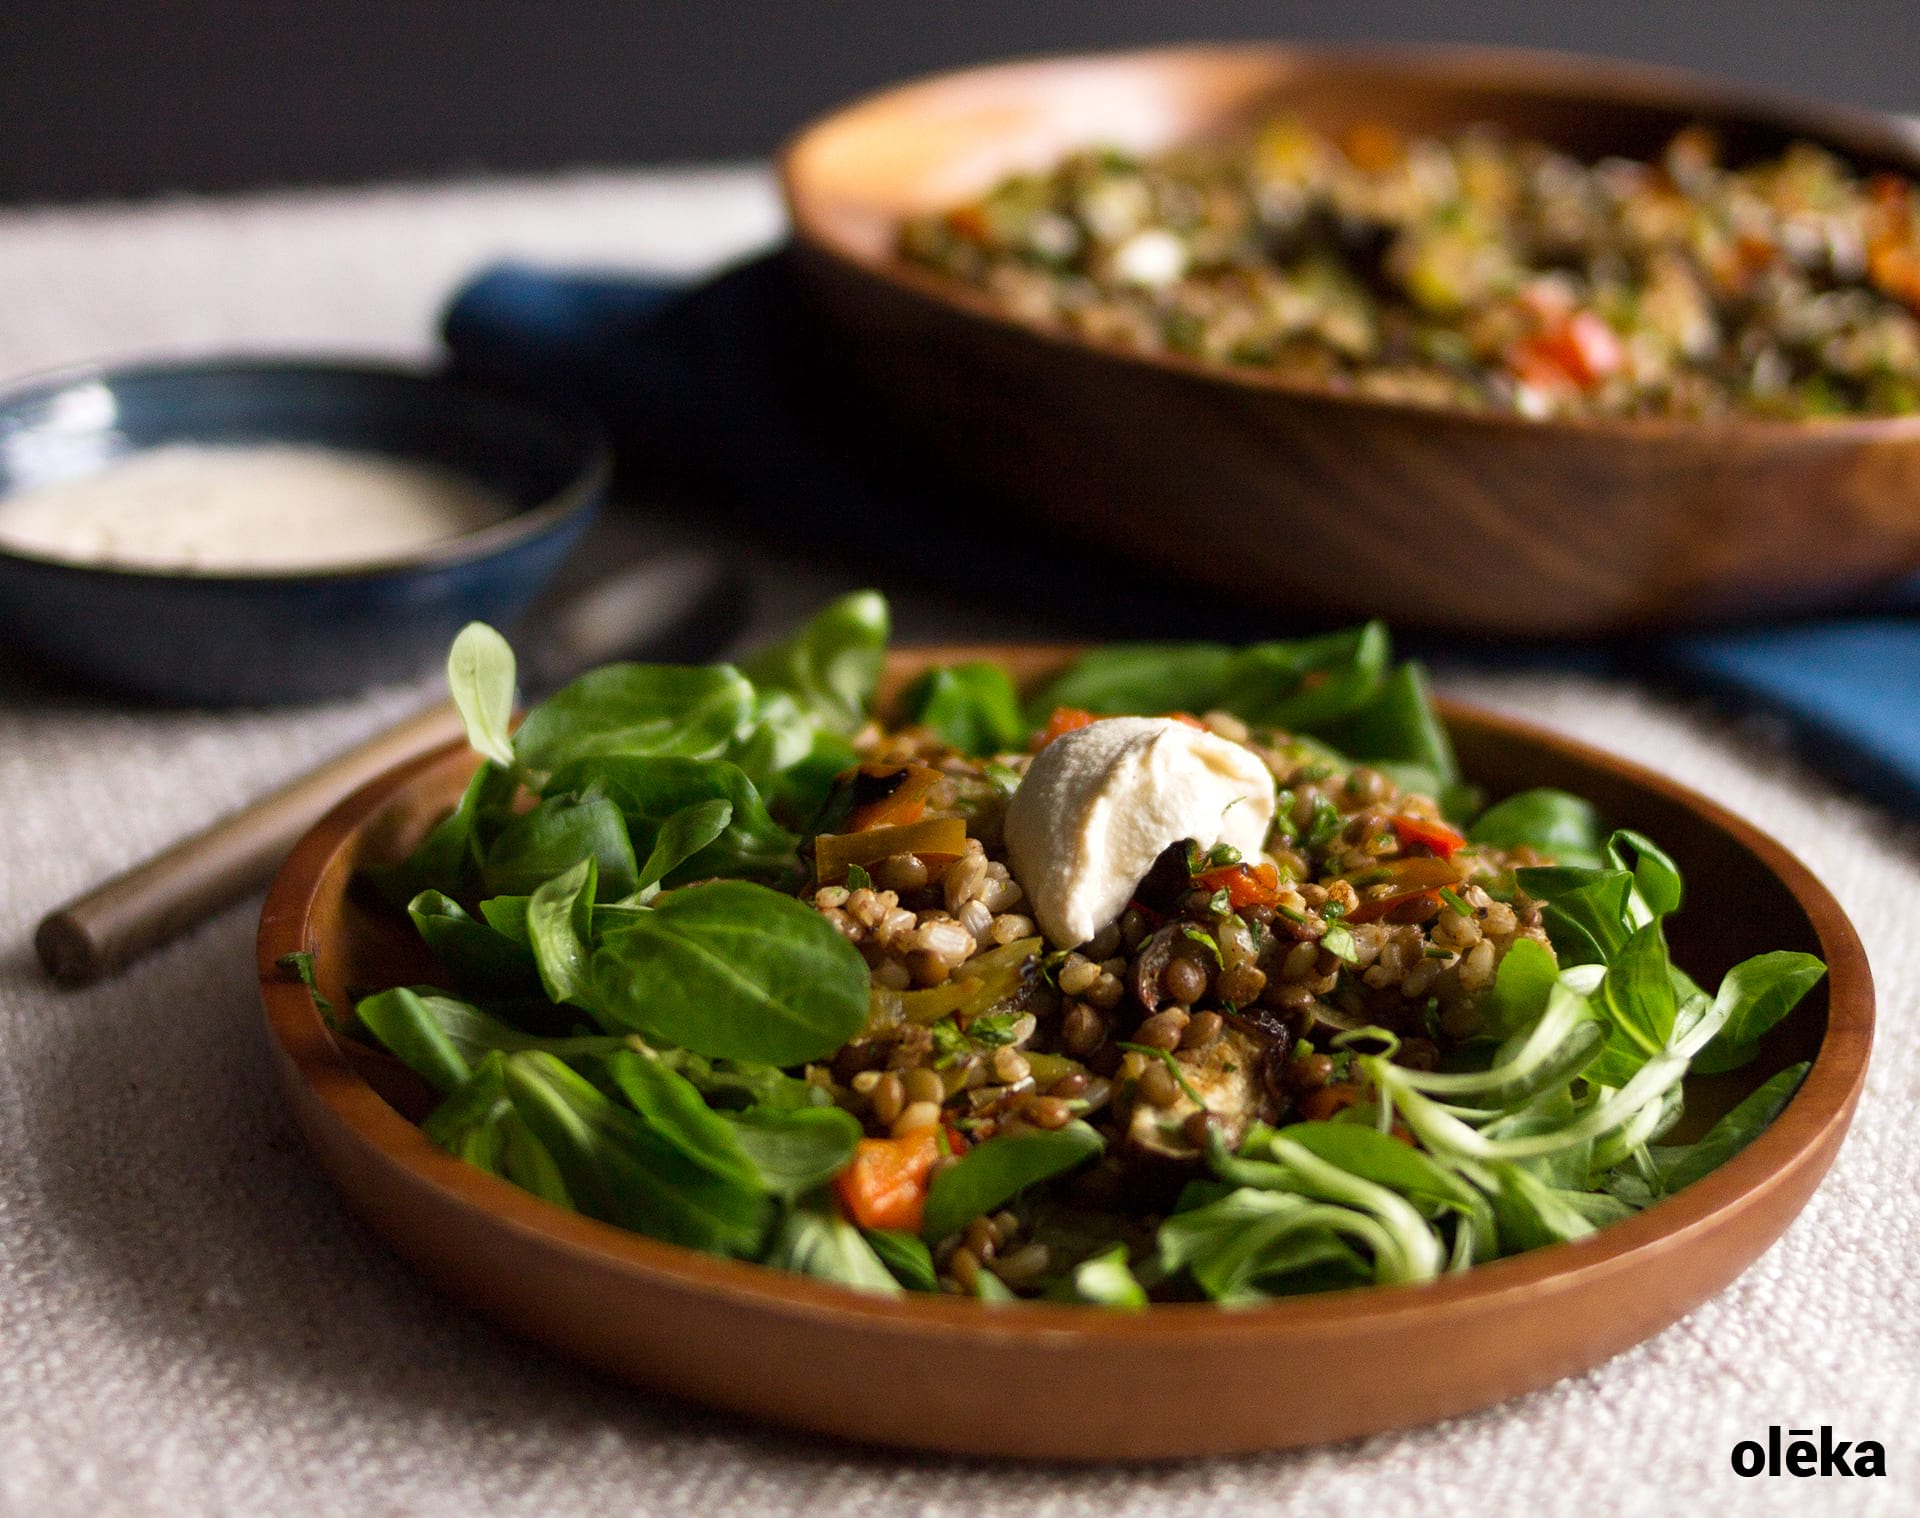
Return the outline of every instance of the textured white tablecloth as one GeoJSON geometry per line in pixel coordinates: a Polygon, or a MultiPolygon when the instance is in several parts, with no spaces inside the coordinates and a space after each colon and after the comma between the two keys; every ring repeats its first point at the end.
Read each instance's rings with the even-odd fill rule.
{"type": "MultiPolygon", "coordinates": [[[[1860,1118],[1833,1174],[1785,1239],[1719,1300],[1601,1370],[1495,1410],[1425,1430],[1296,1455],[1144,1470],[1044,1471],[868,1455],[748,1428],[583,1374],[446,1305],[343,1212],[304,1154],[272,1086],[251,978],[252,907],[236,909],[109,986],[58,994],[38,979],[26,938],[42,910],[403,710],[416,691],[279,716],[133,713],[0,671],[0,1512],[30,1518],[124,1514],[336,1515],[855,1514],[1352,1515],[1356,1518],[1523,1514],[1920,1513],[1920,1134],[1917,1130],[1920,840],[1913,827],[1836,792],[1767,739],[1625,685],[1537,675],[1454,680],[1456,691],[1513,708],[1668,770],[1777,833],[1830,883],[1863,931],[1881,987],[1881,1036],[1860,1118]],[[1739,1480],[1728,1451],[1776,1422],[1885,1443],[1891,1474],[1883,1481],[1739,1480]]],[[[774,237],[779,219],[763,178],[747,172],[609,176],[0,216],[0,372],[181,347],[283,347],[425,352],[438,302],[465,270],[504,252],[563,261],[695,268],[774,237]]],[[[838,581],[833,571],[784,577],[762,620],[776,621],[838,581]]],[[[917,633],[981,631],[978,618],[934,598],[908,619],[917,633]]]]}

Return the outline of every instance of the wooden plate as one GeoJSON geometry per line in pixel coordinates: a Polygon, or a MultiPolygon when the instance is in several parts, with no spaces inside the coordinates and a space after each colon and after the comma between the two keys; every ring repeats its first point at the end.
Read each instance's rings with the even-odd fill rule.
{"type": "Polygon", "coordinates": [[[1920,564],[1920,417],[1805,421],[1532,420],[1344,395],[1258,370],[1135,352],[1010,319],[976,291],[899,261],[892,251],[903,218],[952,205],[1016,170],[1044,169],[1072,148],[1112,143],[1138,152],[1221,133],[1280,110],[1334,132],[1363,119],[1423,133],[1485,120],[1586,156],[1655,154],[1674,131],[1697,120],[1716,127],[1734,156],[1770,153],[1797,137],[1828,144],[1861,167],[1920,175],[1920,147],[1890,119],[1781,99],[1669,69],[1484,49],[1337,49],[1247,45],[1063,58],[972,69],[885,91],[824,118],[793,140],[780,163],[801,283],[867,402],[956,476],[1139,559],[1286,614],[1308,610],[1502,634],[1593,634],[1827,605],[1920,564]]]}
{"type": "MultiPolygon", "coordinates": [[[[1042,1304],[997,1309],[947,1297],[880,1298],[647,1239],[551,1206],[438,1150],[375,1089],[388,1063],[331,1034],[310,993],[274,967],[284,953],[311,950],[322,993],[344,1006],[350,989],[421,977],[425,963],[406,923],[355,882],[362,867],[398,858],[456,799],[475,761],[461,746],[439,748],[393,770],[343,803],[296,847],[268,896],[257,943],[261,986],[276,1061],[302,1131],[350,1205],[436,1285],[497,1321],[615,1375],[796,1428],[886,1445],[1024,1458],[1139,1460],[1296,1446],[1406,1426],[1499,1401],[1592,1366],[1668,1325],[1730,1282],[1785,1229],[1828,1167],[1844,1135],[1864,1076],[1874,1015],[1870,971],[1855,932],[1829,893],[1782,847],[1706,799],[1627,762],[1508,718],[1450,703],[1442,709],[1470,774],[1497,794],[1544,783],[1589,796],[1609,818],[1651,833],[1687,872],[1689,901],[1671,926],[1676,958],[1708,984],[1733,962],[1764,949],[1806,949],[1826,959],[1829,976],[1768,1038],[1748,1069],[1688,1085],[1694,1121],[1713,1116],[1785,1064],[1813,1059],[1803,1086],[1771,1127],[1718,1172],[1591,1239],[1496,1262],[1430,1285],[1354,1290],[1236,1312],[1183,1303],[1132,1315],[1042,1304]]],[[[889,662],[892,687],[928,664],[995,656],[1032,681],[1061,665],[1059,649],[939,649],[898,651],[889,662]]]]}

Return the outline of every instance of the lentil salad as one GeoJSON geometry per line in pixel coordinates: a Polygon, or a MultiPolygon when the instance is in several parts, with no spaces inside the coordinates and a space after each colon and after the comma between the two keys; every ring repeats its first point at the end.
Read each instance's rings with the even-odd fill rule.
{"type": "Polygon", "coordinates": [[[476,625],[455,641],[448,676],[482,763],[457,808],[380,885],[405,906],[446,980],[359,996],[345,1031],[388,1050],[438,1095],[425,1131],[454,1154],[562,1205],[659,1238],[875,1291],[1074,1301],[1124,1308],[1186,1298],[1236,1305],[1354,1284],[1415,1282],[1546,1243],[1580,1238],[1704,1174],[1759,1132],[1791,1095],[1804,1066],[1780,1072],[1692,1145],[1666,1145],[1689,1070],[1732,1069],[1824,973],[1809,955],[1761,954],[1704,991],[1667,957],[1663,921],[1681,906],[1679,872],[1649,839],[1601,830],[1590,806],[1564,793],[1532,790],[1485,808],[1459,775],[1417,666],[1395,662],[1379,625],[1295,643],[1118,647],[1091,653],[1027,700],[992,663],[930,671],[881,723],[871,710],[888,628],[884,601],[865,593],[831,605],[790,642],[742,668],[614,665],[581,677],[510,729],[514,667],[504,640],[476,625]],[[1044,766],[1118,716],[1145,713],[1188,750],[1224,743],[1254,757],[1273,812],[1255,852],[1200,838],[1173,838],[1129,886],[1126,906],[1082,943],[1050,941],[1006,849],[1007,817],[1044,766]]]}
{"type": "Polygon", "coordinates": [[[1144,158],[1108,148],[1076,152],[1048,171],[1012,176],[974,200],[907,222],[898,240],[904,259],[975,288],[1009,316],[1145,352],[1180,354],[1350,393],[1409,403],[1547,416],[1903,415],[1920,407],[1920,205],[1909,178],[1857,172],[1827,149],[1802,140],[1761,161],[1727,163],[1714,132],[1698,125],[1679,132],[1654,162],[1612,157],[1593,163],[1485,125],[1420,136],[1366,123],[1334,136],[1285,117],[1233,141],[1185,144],[1144,158]]]}

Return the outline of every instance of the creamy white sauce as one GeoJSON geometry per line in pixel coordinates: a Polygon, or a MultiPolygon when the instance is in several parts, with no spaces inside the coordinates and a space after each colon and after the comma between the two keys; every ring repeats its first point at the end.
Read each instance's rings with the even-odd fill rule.
{"type": "Polygon", "coordinates": [[[371,454],[291,445],[229,447],[170,445],[139,452],[90,474],[0,498],[0,548],[67,561],[160,571],[260,572],[318,570],[381,561],[492,524],[511,514],[509,503],[477,483],[446,471],[371,454]]]}
{"type": "Polygon", "coordinates": [[[1004,835],[1014,875],[1026,891],[1041,929],[1059,947],[1076,947],[1117,918],[1162,851],[1171,844],[1190,839],[1204,849],[1225,841],[1250,860],[1259,858],[1277,803],[1272,775],[1251,749],[1173,719],[1120,717],[1101,720],[1055,739],[1036,755],[1006,811],[1004,835]]]}

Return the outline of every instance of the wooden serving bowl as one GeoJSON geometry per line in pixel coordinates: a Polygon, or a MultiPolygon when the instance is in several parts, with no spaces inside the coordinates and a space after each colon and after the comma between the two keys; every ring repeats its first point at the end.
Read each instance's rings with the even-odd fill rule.
{"type": "Polygon", "coordinates": [[[1768,97],[1667,69],[1482,49],[1361,50],[1246,45],[1065,58],[967,70],[885,91],[820,120],[788,145],[780,166],[801,285],[870,404],[957,476],[1090,538],[1259,605],[1506,635],[1587,635],[1828,605],[1920,564],[1920,417],[1794,421],[1571,420],[1546,422],[1343,395],[1250,368],[1220,366],[1081,339],[1002,315],[978,292],[902,262],[892,251],[903,218],[955,204],[1017,170],[1044,170],[1072,148],[1109,143],[1139,152],[1222,133],[1281,109],[1334,132],[1363,119],[1421,132],[1487,121],[1588,157],[1655,154],[1677,128],[1704,121],[1742,158],[1808,137],[1864,167],[1920,175],[1920,145],[1887,119],[1768,97]]]}
{"type": "MultiPolygon", "coordinates": [[[[269,893],[257,942],[260,981],[276,1062],[302,1131],[351,1206],[429,1279],[486,1316],[614,1375],[797,1428],[876,1444],[1018,1458],[1137,1460],[1249,1451],[1341,1439],[1439,1418],[1514,1396],[1592,1366],[1667,1326],[1726,1285],[1783,1231],[1827,1169],[1844,1135],[1864,1077],[1874,1015],[1870,972],[1856,933],[1830,894],[1781,846],[1706,799],[1630,763],[1503,716],[1449,703],[1442,710],[1470,774],[1498,794],[1542,783],[1570,788],[1670,848],[1688,877],[1688,905],[1672,923],[1675,957],[1708,985],[1734,961],[1771,948],[1817,951],[1830,972],[1742,1071],[1689,1083],[1690,1120],[1701,1126],[1784,1065],[1813,1060],[1799,1093],[1749,1148],[1696,1184],[1587,1240],[1504,1259],[1428,1285],[1350,1290],[1242,1310],[1179,1303],[1134,1314],[1049,1304],[1000,1307],[928,1295],[886,1299],[652,1240],[554,1207],[439,1150],[375,1089],[397,1065],[331,1033],[310,992],[275,965],[288,952],[311,951],[321,991],[340,1007],[353,989],[421,978],[426,963],[404,920],[355,883],[361,869],[400,857],[456,800],[475,761],[461,745],[441,747],[395,769],[346,800],[298,845],[269,893]],[[1140,1418],[1140,1388],[1151,1386],[1154,1417],[1140,1418]]],[[[889,664],[893,688],[930,663],[994,656],[1035,681],[1061,666],[1061,650],[945,648],[896,652],[889,664]]]]}

